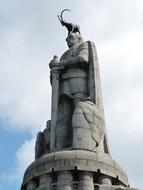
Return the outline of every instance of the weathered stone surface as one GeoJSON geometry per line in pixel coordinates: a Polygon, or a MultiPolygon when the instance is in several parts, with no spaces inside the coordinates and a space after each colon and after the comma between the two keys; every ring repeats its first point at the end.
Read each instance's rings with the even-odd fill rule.
{"type": "Polygon", "coordinates": [[[53,159],[57,160],[68,159],[76,158],[75,151],[73,150],[69,151],[64,151],[56,152],[55,154],[55,158],[53,159]]]}
{"type": "Polygon", "coordinates": [[[66,171],[67,172],[63,171],[65,172],[59,172],[58,175],[58,179],[57,190],[72,190],[72,185],[73,177],[71,173],[72,172],[66,171]]]}
{"type": "Polygon", "coordinates": [[[81,172],[79,178],[79,185],[78,189],[81,190],[94,190],[93,177],[93,173],[91,172],[81,172]]]}
{"type": "Polygon", "coordinates": [[[77,150],[70,150],[68,151],[64,151],[47,154],[42,157],[33,163],[29,167],[26,171],[23,182],[23,184],[25,184],[29,181],[36,177],[51,173],[52,171],[54,172],[67,171],[74,171],[72,170],[79,171],[90,171],[94,173],[98,173],[98,171],[100,171],[100,175],[103,174],[108,176],[114,179],[116,179],[118,175],[118,180],[127,186],[128,185],[128,181],[126,173],[120,168],[122,167],[115,168],[115,162],[111,157],[110,155],[104,153],[102,156],[101,152],[98,157],[98,153],[90,152],[91,151],[77,150]],[[103,157],[107,158],[108,162],[107,163],[105,158],[104,160],[103,157]]]}
{"type": "Polygon", "coordinates": [[[56,55],[50,63],[51,72],[52,94],[52,116],[51,121],[48,121],[46,128],[43,132],[40,133],[42,141],[37,136],[37,142],[35,148],[35,154],[36,160],[44,154],[54,151],[65,149],[80,149],[93,151],[98,152],[102,152],[109,153],[106,134],[105,125],[104,113],[101,92],[101,88],[96,48],[92,42],[84,42],[80,34],[70,34],[67,39],[68,45],[72,43],[72,46],[62,55],[59,61],[56,55]]]}
{"type": "Polygon", "coordinates": [[[73,130],[73,148],[77,149],[81,149],[93,151],[104,152],[104,150],[100,148],[101,149],[97,149],[98,145],[101,143],[103,144],[104,129],[104,120],[99,114],[98,116],[97,110],[95,106],[95,104],[90,101],[87,101],[83,102],[79,102],[77,105],[73,114],[72,122],[73,130]]]}
{"type": "Polygon", "coordinates": [[[49,64],[51,70],[51,74],[50,78],[52,87],[52,95],[51,118],[47,123],[44,131],[38,133],[35,148],[35,160],[27,169],[25,173],[21,190],[136,190],[128,187],[128,180],[127,175],[119,164],[113,160],[109,152],[105,123],[104,112],[102,98],[100,78],[99,68],[96,49],[94,43],[89,41],[84,42],[79,30],[79,26],[66,22],[62,18],[62,14],[65,10],[58,17],[60,21],[69,31],[66,41],[69,48],[61,57],[59,61],[56,55],[49,64]]]}
{"type": "Polygon", "coordinates": [[[99,178],[99,183],[103,185],[106,185],[111,186],[112,184],[111,180],[112,180],[110,176],[104,175],[100,175],[99,178]]]}
{"type": "Polygon", "coordinates": [[[72,148],[84,149],[93,151],[104,152],[109,153],[108,148],[105,127],[104,114],[102,102],[101,89],[97,56],[96,50],[94,44],[91,42],[84,42],[80,34],[71,33],[66,40],[68,44],[69,48],[61,57],[59,61],[54,58],[50,63],[52,83],[53,100],[56,96],[58,98],[54,101],[52,101],[52,111],[53,115],[51,125],[51,142],[52,146],[51,151],[61,150],[67,148],[72,148]],[[55,71],[57,68],[57,73],[55,77],[55,71]]]}
{"type": "Polygon", "coordinates": [[[48,190],[46,189],[51,190],[52,190],[52,183],[53,181],[52,176],[48,175],[43,175],[39,177],[39,186],[40,186],[39,190],[48,190]]]}

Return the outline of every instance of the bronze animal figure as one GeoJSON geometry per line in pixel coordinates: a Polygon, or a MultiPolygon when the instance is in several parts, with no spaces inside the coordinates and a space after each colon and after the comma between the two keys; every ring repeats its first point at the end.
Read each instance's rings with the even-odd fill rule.
{"type": "Polygon", "coordinates": [[[80,29],[79,25],[67,22],[66,23],[63,19],[63,13],[66,11],[71,11],[68,9],[64,9],[61,13],[61,15],[58,15],[58,19],[59,19],[63,27],[64,25],[66,27],[68,31],[68,35],[71,33],[76,33],[77,31],[80,35],[80,29]]]}

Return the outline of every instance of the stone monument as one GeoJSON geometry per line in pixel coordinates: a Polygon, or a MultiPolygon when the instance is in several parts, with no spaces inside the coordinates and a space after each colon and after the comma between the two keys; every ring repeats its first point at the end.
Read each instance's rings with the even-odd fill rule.
{"type": "Polygon", "coordinates": [[[65,52],[63,54],[60,59],[56,56],[50,61],[49,66],[51,70],[51,74],[50,78],[52,89],[52,97],[51,120],[47,121],[46,127],[43,132],[38,132],[35,148],[35,161],[29,166],[25,172],[22,185],[21,190],[136,190],[129,187],[127,175],[120,165],[114,160],[113,160],[109,151],[107,135],[106,131],[103,106],[101,89],[100,76],[96,47],[92,41],[84,41],[80,33],[79,26],[74,24],[65,22],[62,17],[62,15],[65,10],[64,9],[59,17],[60,22],[68,29],[68,35],[66,39],[69,49],[65,52]]]}

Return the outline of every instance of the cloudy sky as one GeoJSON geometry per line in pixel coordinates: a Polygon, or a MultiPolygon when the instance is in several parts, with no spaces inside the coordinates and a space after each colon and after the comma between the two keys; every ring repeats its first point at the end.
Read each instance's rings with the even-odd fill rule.
{"type": "Polygon", "coordinates": [[[118,161],[127,172],[130,185],[137,188],[142,189],[143,185],[143,163],[142,165],[143,157],[143,122],[142,116],[143,110],[143,13],[143,0],[74,0],[70,1],[64,0],[59,1],[55,0],[0,0],[0,161],[0,190],[19,190],[24,172],[26,168],[34,159],[34,145],[36,134],[39,130],[43,129],[47,120],[50,119],[51,93],[51,89],[49,79],[49,72],[48,63],[56,53],[59,57],[67,48],[65,40],[67,33],[66,29],[61,26],[57,18],[63,8],[68,8],[73,11],[65,13],[65,19],[79,24],[81,28],[81,32],[85,40],[90,40],[95,42],[97,48],[101,74],[103,97],[108,135],[111,153],[113,158],[118,161]]]}

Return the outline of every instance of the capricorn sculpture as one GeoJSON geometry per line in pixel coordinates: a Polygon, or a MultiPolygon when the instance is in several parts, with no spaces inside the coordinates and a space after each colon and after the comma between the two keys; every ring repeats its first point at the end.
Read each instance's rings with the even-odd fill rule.
{"type": "Polygon", "coordinates": [[[59,19],[63,27],[64,25],[66,27],[68,31],[68,35],[72,33],[74,33],[78,32],[80,35],[80,29],[79,25],[67,22],[66,23],[63,19],[63,13],[66,11],[71,11],[68,9],[64,9],[61,13],[61,15],[58,15],[58,19],[59,19]]]}

